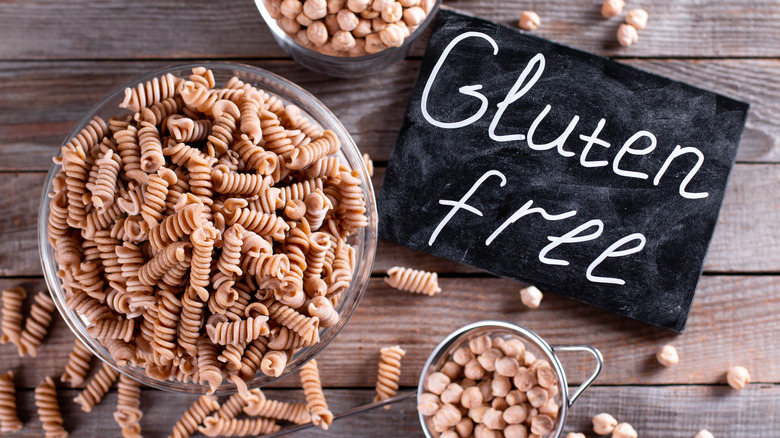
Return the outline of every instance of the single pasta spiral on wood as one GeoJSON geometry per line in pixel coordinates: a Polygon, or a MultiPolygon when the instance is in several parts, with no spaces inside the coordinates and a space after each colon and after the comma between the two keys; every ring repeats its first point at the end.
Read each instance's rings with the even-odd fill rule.
{"type": "Polygon", "coordinates": [[[304,403],[288,403],[275,400],[268,400],[265,396],[259,389],[252,391],[246,399],[246,404],[243,410],[245,414],[254,417],[263,417],[289,421],[298,424],[305,424],[311,421],[311,417],[308,410],[308,405],[304,403]]]}
{"type": "Polygon", "coordinates": [[[71,386],[74,387],[80,386],[84,381],[89,370],[91,360],[93,356],[90,350],[77,338],[74,342],[74,346],[72,352],[70,353],[68,362],[66,365],[65,370],[60,379],[63,382],[70,382],[71,386]]]}
{"type": "Polygon", "coordinates": [[[404,290],[416,293],[424,293],[431,296],[441,291],[437,278],[437,273],[433,272],[429,272],[401,267],[396,266],[388,270],[388,277],[385,278],[385,282],[392,287],[400,290],[404,290]]]}
{"type": "Polygon", "coordinates": [[[35,389],[35,404],[37,408],[38,415],[43,426],[46,438],[64,438],[68,437],[68,432],[64,429],[62,417],[57,399],[56,389],[54,383],[51,378],[47,376],[35,389]]]}
{"type": "Polygon", "coordinates": [[[378,376],[377,380],[375,402],[388,399],[396,395],[399,386],[398,383],[400,378],[401,366],[401,360],[406,352],[397,345],[390,347],[385,347],[380,349],[381,359],[378,368],[378,376]]]}
{"type": "Polygon", "coordinates": [[[34,303],[31,308],[30,313],[25,322],[25,327],[20,336],[20,344],[18,348],[20,355],[28,354],[33,358],[37,357],[38,348],[42,343],[47,333],[52,320],[52,313],[55,309],[55,304],[47,292],[38,292],[34,298],[34,303]]]}
{"type": "Polygon", "coordinates": [[[316,360],[312,359],[300,368],[300,375],[303,388],[310,411],[313,425],[320,426],[324,431],[328,429],[333,420],[333,415],[328,408],[323,392],[316,360]]]}
{"type": "Polygon", "coordinates": [[[210,395],[205,395],[198,398],[188,410],[183,415],[174,426],[171,436],[173,438],[189,438],[192,434],[196,432],[198,427],[209,414],[219,408],[219,404],[216,398],[210,395]]]}
{"type": "Polygon", "coordinates": [[[17,408],[16,393],[14,383],[14,375],[12,371],[9,371],[5,374],[0,374],[0,432],[5,433],[17,432],[24,426],[18,417],[17,412],[17,408]]]}
{"type": "Polygon", "coordinates": [[[140,420],[143,416],[140,406],[140,384],[122,373],[119,377],[117,406],[113,416],[116,422],[122,430],[123,438],[140,437],[140,420]]]}
{"type": "Polygon", "coordinates": [[[2,318],[0,321],[0,328],[2,331],[2,336],[0,336],[0,344],[10,342],[20,348],[20,344],[22,329],[22,322],[23,318],[22,311],[23,302],[27,294],[25,290],[19,286],[15,288],[3,290],[1,297],[3,306],[0,315],[2,318]]]}
{"type": "Polygon", "coordinates": [[[84,390],[74,398],[74,402],[80,405],[83,412],[91,412],[94,406],[100,402],[118,377],[119,373],[107,364],[103,364],[102,368],[88,383],[84,390]]]}

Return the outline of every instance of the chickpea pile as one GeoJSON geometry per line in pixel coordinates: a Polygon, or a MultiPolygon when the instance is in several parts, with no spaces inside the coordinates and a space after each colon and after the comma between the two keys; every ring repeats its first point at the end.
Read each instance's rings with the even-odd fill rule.
{"type": "Polygon", "coordinates": [[[429,419],[429,426],[443,438],[511,438],[544,437],[553,431],[560,407],[556,397],[559,392],[557,376],[550,363],[544,359],[537,359],[534,354],[526,350],[525,344],[518,338],[491,337],[484,335],[470,340],[469,344],[456,350],[440,370],[429,375],[425,383],[425,392],[418,401],[418,411],[429,419]]]}
{"type": "Polygon", "coordinates": [[[267,11],[276,20],[280,28],[297,42],[303,46],[326,55],[354,57],[377,53],[391,47],[401,47],[404,41],[426,18],[436,0],[264,0],[267,11]]]}

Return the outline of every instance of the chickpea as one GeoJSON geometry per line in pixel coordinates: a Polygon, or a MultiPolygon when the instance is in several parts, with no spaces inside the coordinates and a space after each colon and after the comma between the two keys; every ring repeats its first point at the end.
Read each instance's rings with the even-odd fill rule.
{"type": "Polygon", "coordinates": [[[554,398],[559,392],[559,388],[558,385],[554,385],[547,388],[546,388],[550,398],[554,398]]]}
{"type": "Polygon", "coordinates": [[[656,357],[660,364],[665,367],[668,367],[679,363],[679,357],[677,351],[675,347],[671,345],[664,345],[657,350],[656,357]]]}
{"type": "Polygon", "coordinates": [[[329,35],[333,35],[340,30],[338,20],[336,15],[326,15],[323,21],[328,31],[329,35]]]}
{"type": "Polygon", "coordinates": [[[621,46],[626,47],[630,46],[634,44],[638,41],[639,36],[636,28],[630,25],[626,24],[622,24],[618,29],[617,33],[617,37],[618,41],[621,46]]]}
{"type": "Polygon", "coordinates": [[[549,400],[549,395],[545,389],[539,386],[535,386],[525,394],[528,396],[528,401],[533,407],[538,408],[544,405],[549,400]]]}
{"type": "Polygon", "coordinates": [[[380,11],[380,12],[387,7],[391,6],[393,4],[394,0],[374,0],[371,4],[371,9],[375,10],[376,11],[380,11]]]}
{"type": "Polygon", "coordinates": [[[348,9],[341,9],[336,15],[337,21],[340,29],[346,31],[352,31],[357,27],[359,23],[359,19],[356,14],[348,9]]]}
{"type": "Polygon", "coordinates": [[[377,34],[386,27],[388,26],[388,23],[383,20],[380,18],[374,18],[370,21],[372,21],[372,31],[377,34]]]}
{"type": "Polygon", "coordinates": [[[516,388],[521,391],[526,392],[532,389],[537,383],[536,374],[527,368],[523,367],[520,367],[517,373],[513,378],[513,382],[516,388]]]}
{"type": "Polygon", "coordinates": [[[479,406],[483,404],[483,399],[482,394],[478,387],[474,386],[472,387],[465,388],[461,396],[461,404],[464,408],[471,409],[479,406]]]}
{"type": "Polygon", "coordinates": [[[349,56],[353,57],[362,56],[366,55],[367,53],[365,49],[365,44],[366,44],[364,39],[360,38],[355,40],[355,46],[348,52],[349,56]]]}
{"type": "Polygon", "coordinates": [[[634,27],[640,31],[646,27],[649,16],[648,11],[641,9],[633,9],[627,13],[626,19],[626,23],[634,27]]]}
{"type": "Polygon", "coordinates": [[[375,10],[372,8],[368,8],[366,9],[360,13],[361,18],[366,18],[364,19],[372,20],[381,16],[380,12],[375,10]]]}
{"type": "Polygon", "coordinates": [[[492,408],[489,408],[484,412],[483,417],[483,424],[489,428],[495,430],[503,430],[507,425],[503,418],[503,412],[492,408]]]}
{"type": "Polygon", "coordinates": [[[611,18],[619,15],[622,11],[625,5],[625,1],[621,0],[605,0],[602,6],[601,13],[605,18],[611,18]]]}
{"type": "Polygon", "coordinates": [[[435,394],[440,395],[447,387],[451,382],[449,377],[444,374],[440,372],[435,372],[428,376],[426,380],[426,389],[435,394]]]}
{"type": "Polygon", "coordinates": [[[473,431],[474,425],[473,421],[469,418],[463,418],[455,427],[456,432],[457,432],[460,438],[466,438],[470,436],[473,431]]]}
{"type": "Polygon", "coordinates": [[[347,0],[347,6],[349,10],[355,13],[359,13],[363,11],[369,6],[370,0],[347,0]]]}
{"type": "Polygon", "coordinates": [[[540,25],[541,21],[539,15],[532,11],[523,11],[518,22],[518,26],[522,29],[529,31],[536,30],[540,25]]]}
{"type": "Polygon", "coordinates": [[[527,398],[526,393],[518,389],[514,389],[507,394],[506,399],[508,405],[512,406],[521,404],[526,402],[527,398]]]}
{"type": "Polygon", "coordinates": [[[406,35],[404,29],[400,26],[396,24],[389,24],[383,29],[379,33],[380,38],[385,45],[389,47],[401,47],[403,44],[406,35]]]}
{"type": "Polygon", "coordinates": [[[528,414],[528,407],[524,404],[520,404],[511,406],[504,411],[503,416],[504,420],[509,424],[519,424],[523,423],[526,419],[528,414]]]}
{"type": "Polygon", "coordinates": [[[584,434],[571,432],[566,435],[566,438],[586,438],[584,434]]]}
{"type": "Polygon", "coordinates": [[[469,387],[476,386],[477,382],[471,379],[465,378],[458,383],[464,388],[468,388],[469,387]]]}
{"type": "Polygon", "coordinates": [[[344,56],[344,54],[337,52],[333,47],[332,43],[330,42],[326,42],[326,43],[320,46],[316,47],[315,51],[316,50],[320,53],[330,56],[344,56]]]}
{"type": "Polygon", "coordinates": [[[282,15],[280,10],[281,6],[281,0],[264,0],[264,4],[271,17],[278,20],[282,15]]]}
{"type": "Polygon", "coordinates": [[[701,429],[694,438],[714,438],[714,436],[712,433],[705,429],[701,429]]]}
{"type": "Polygon", "coordinates": [[[389,23],[394,23],[400,20],[403,16],[403,8],[399,2],[394,2],[390,5],[381,10],[381,15],[382,19],[389,23]]]}
{"type": "Polygon", "coordinates": [[[505,397],[497,396],[499,397],[496,397],[492,400],[491,405],[494,409],[498,410],[503,411],[509,407],[505,397]]]}
{"type": "Polygon", "coordinates": [[[439,425],[446,426],[445,430],[450,427],[453,427],[461,421],[462,415],[459,409],[453,405],[446,402],[436,413],[433,417],[434,424],[438,423],[439,425]]]}
{"type": "Polygon", "coordinates": [[[453,361],[447,361],[443,366],[440,371],[446,375],[452,380],[457,379],[460,375],[463,369],[460,365],[453,361]]]}
{"type": "Polygon", "coordinates": [[[594,432],[599,435],[606,435],[610,434],[618,423],[616,419],[607,413],[602,413],[593,417],[592,421],[593,425],[594,432]]]}
{"type": "Polygon", "coordinates": [[[399,0],[399,3],[405,8],[409,8],[416,7],[420,4],[420,0],[399,0]]]}
{"type": "Polygon", "coordinates": [[[302,26],[308,27],[309,26],[313,23],[313,20],[312,20],[303,13],[301,13],[296,17],[296,21],[302,26]]]}
{"type": "Polygon", "coordinates": [[[490,348],[482,354],[477,357],[477,359],[482,367],[487,371],[494,372],[496,369],[496,363],[503,355],[501,350],[494,348],[490,348]]]}
{"type": "MultiPolygon", "coordinates": [[[[535,309],[539,307],[541,302],[543,298],[543,294],[539,289],[534,286],[530,286],[525,288],[520,291],[521,298],[521,302],[527,307],[531,309],[535,309]]],[[[532,29],[526,29],[529,30],[534,30],[532,29]]]]}
{"type": "Polygon", "coordinates": [[[327,0],[327,13],[330,14],[336,14],[341,10],[345,8],[346,4],[346,0],[327,0]]]}
{"type": "Polygon", "coordinates": [[[727,376],[727,381],[730,386],[736,390],[740,390],[746,386],[747,384],[751,382],[751,377],[747,369],[741,366],[734,366],[728,369],[727,376]]]}
{"type": "Polygon", "coordinates": [[[435,394],[429,393],[423,393],[418,400],[417,410],[425,416],[433,416],[437,412],[441,405],[439,397],[435,394]]]}
{"type": "Polygon", "coordinates": [[[512,384],[509,378],[504,376],[498,375],[494,375],[491,385],[492,395],[495,397],[504,397],[510,392],[512,388],[512,384]]]}
{"type": "Polygon", "coordinates": [[[289,35],[294,35],[301,29],[301,25],[296,21],[285,16],[283,16],[277,20],[277,23],[282,30],[289,35]]]}
{"type": "Polygon", "coordinates": [[[306,15],[308,17],[313,20],[317,20],[323,18],[327,15],[327,4],[325,0],[306,0],[303,4],[303,11],[306,15]]]}
{"type": "Polygon", "coordinates": [[[475,355],[480,355],[492,347],[492,341],[490,337],[486,335],[481,336],[473,339],[469,341],[469,347],[475,355]]]}
{"type": "Polygon", "coordinates": [[[495,369],[496,373],[502,376],[510,377],[514,377],[518,372],[520,367],[519,362],[515,358],[511,357],[504,357],[497,360],[495,364],[495,369]]]}
{"type": "Polygon", "coordinates": [[[500,431],[496,431],[488,428],[483,424],[479,424],[475,426],[474,433],[474,438],[501,438],[502,435],[500,431]]]}
{"type": "Polygon", "coordinates": [[[482,394],[483,400],[485,403],[489,402],[494,398],[492,390],[492,380],[484,380],[477,385],[477,389],[478,388],[482,394]]]}
{"type": "Polygon", "coordinates": [[[484,414],[488,409],[491,409],[489,405],[483,404],[470,409],[469,410],[468,415],[470,419],[472,419],[474,423],[482,423],[484,414]]]}
{"type": "Polygon", "coordinates": [[[510,339],[502,344],[500,348],[505,355],[519,360],[523,357],[526,350],[525,345],[521,340],[517,339],[510,339]]]}
{"type": "Polygon", "coordinates": [[[441,400],[445,403],[449,403],[454,405],[460,403],[462,395],[464,390],[459,384],[455,383],[450,383],[445,390],[441,393],[441,400]]]}
{"type": "Polygon", "coordinates": [[[526,367],[530,367],[537,359],[535,355],[529,351],[526,350],[524,354],[524,363],[526,367]]]}
{"type": "Polygon", "coordinates": [[[455,362],[461,365],[464,365],[476,357],[472,351],[466,347],[462,347],[455,351],[452,358],[455,362]]]}
{"type": "Polygon", "coordinates": [[[308,31],[304,29],[300,29],[295,35],[295,41],[302,45],[302,46],[310,48],[313,44],[309,38],[307,32],[308,31]]]}
{"type": "Polygon", "coordinates": [[[532,417],[531,422],[531,432],[537,435],[544,436],[548,434],[553,430],[554,425],[554,421],[551,417],[542,414],[532,417]]]}
{"type": "Polygon", "coordinates": [[[468,362],[464,367],[463,373],[467,378],[475,380],[481,380],[485,375],[485,369],[480,365],[479,361],[475,358],[468,362]]]}
{"type": "Polygon", "coordinates": [[[291,19],[296,19],[297,15],[301,13],[303,8],[303,4],[297,0],[283,0],[280,6],[280,11],[282,15],[291,19]]]}
{"type": "Polygon", "coordinates": [[[350,32],[342,30],[337,30],[333,36],[331,42],[335,50],[344,52],[350,50],[354,47],[356,43],[354,38],[350,32]]]}
{"type": "Polygon", "coordinates": [[[445,431],[439,435],[439,438],[459,438],[459,436],[455,430],[451,429],[446,431],[445,431]]]}
{"type": "Polygon", "coordinates": [[[325,44],[328,40],[328,33],[327,29],[325,25],[322,21],[316,21],[311,24],[307,29],[307,34],[311,42],[317,46],[321,46],[325,44]]]}
{"type": "Polygon", "coordinates": [[[400,20],[392,24],[400,27],[403,32],[404,38],[406,38],[410,36],[411,31],[410,29],[403,20],[400,20]]]}
{"type": "Polygon", "coordinates": [[[614,429],[612,434],[612,438],[637,438],[638,434],[630,424],[626,423],[619,423],[614,429]]]}
{"type": "Polygon", "coordinates": [[[548,361],[541,360],[537,360],[533,365],[540,363],[540,365],[536,366],[536,376],[540,386],[547,388],[553,387],[557,385],[557,379],[555,373],[552,368],[548,361]]]}
{"type": "Polygon", "coordinates": [[[371,33],[371,21],[364,19],[359,19],[358,24],[352,32],[353,36],[356,38],[363,38],[371,33]]]}
{"type": "Polygon", "coordinates": [[[545,404],[538,408],[538,412],[541,414],[547,415],[554,419],[557,418],[559,410],[559,406],[553,398],[548,398],[548,400],[545,404]]]}
{"type": "Polygon", "coordinates": [[[507,427],[504,431],[504,438],[528,438],[528,433],[527,429],[524,425],[520,424],[512,424],[507,427]]]}

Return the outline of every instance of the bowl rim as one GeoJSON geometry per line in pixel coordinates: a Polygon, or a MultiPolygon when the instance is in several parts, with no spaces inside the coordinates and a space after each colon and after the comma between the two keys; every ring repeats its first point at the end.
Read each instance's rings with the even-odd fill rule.
{"type": "MultiPolygon", "coordinates": [[[[204,61],[179,64],[170,64],[132,78],[103,96],[75,125],[59,145],[64,145],[74,137],[97,115],[129,87],[133,87],[152,78],[173,72],[186,72],[195,67],[205,67],[211,70],[228,70],[234,76],[242,73],[255,76],[249,81],[261,88],[263,84],[270,84],[291,96],[277,96],[284,102],[298,106],[302,112],[327,129],[333,130],[342,142],[342,148],[350,149],[351,153],[338,152],[360,175],[361,186],[366,200],[366,214],[369,224],[358,231],[362,236],[355,245],[359,256],[350,290],[355,284],[354,299],[342,301],[339,310],[344,311],[336,325],[326,328],[332,335],[312,346],[300,350],[291,357],[285,370],[279,377],[269,377],[266,381],[255,383],[260,373],[247,383],[249,389],[265,386],[285,378],[294,373],[309,360],[313,359],[328,347],[350,320],[361,301],[368,287],[376,254],[378,217],[375,193],[372,180],[361,158],[361,154],[353,138],[337,117],[317,98],[297,84],[265,69],[241,63],[222,61],[204,61]],[[306,361],[297,360],[305,354],[310,353],[306,361]],[[350,155],[354,162],[350,162],[350,155]]],[[[82,317],[66,305],[62,288],[57,273],[59,267],[54,258],[54,250],[48,241],[48,223],[50,195],[54,178],[62,166],[54,161],[49,170],[42,191],[38,217],[38,251],[47,288],[60,314],[75,337],[105,364],[125,375],[147,386],[170,392],[205,394],[209,386],[172,380],[162,380],[150,377],[143,368],[130,365],[119,365],[100,343],[86,333],[86,325],[79,327],[76,322],[82,317]]],[[[225,380],[213,395],[227,395],[236,393],[238,389],[232,382],[225,380]]],[[[120,115],[124,110],[117,108],[115,112],[120,115]]],[[[61,156],[59,148],[53,157],[61,156]]]]}

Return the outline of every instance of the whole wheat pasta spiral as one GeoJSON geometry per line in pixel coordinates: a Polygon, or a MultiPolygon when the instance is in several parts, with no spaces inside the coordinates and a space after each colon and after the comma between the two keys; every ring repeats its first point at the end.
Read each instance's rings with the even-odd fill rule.
{"type": "Polygon", "coordinates": [[[182,81],[180,86],[179,91],[186,105],[191,108],[206,114],[211,114],[213,105],[218,99],[218,95],[210,91],[208,84],[194,81],[182,81]]]}
{"type": "Polygon", "coordinates": [[[226,218],[227,225],[240,224],[243,228],[256,233],[262,236],[269,236],[277,241],[283,240],[285,232],[290,228],[282,218],[272,214],[263,213],[243,208],[237,208],[234,213],[226,218]]]}
{"type": "Polygon", "coordinates": [[[283,160],[287,160],[289,156],[293,153],[294,148],[286,135],[285,129],[281,125],[277,115],[270,111],[264,109],[260,111],[259,116],[263,134],[264,148],[276,154],[283,160]]]}
{"type": "MultiPolygon", "coordinates": [[[[191,193],[197,197],[205,207],[210,207],[213,203],[213,188],[211,174],[214,160],[205,160],[197,155],[193,155],[190,159],[187,165],[187,169],[189,173],[189,183],[191,193]]],[[[205,210],[207,214],[207,217],[211,210],[205,210]]]]}
{"type": "Polygon", "coordinates": [[[310,226],[312,231],[319,230],[322,225],[325,218],[332,207],[331,203],[328,198],[324,195],[322,191],[318,190],[306,196],[304,201],[306,206],[306,211],[305,216],[310,226]]]}
{"type": "Polygon", "coordinates": [[[210,324],[205,325],[209,337],[214,344],[227,345],[239,342],[247,343],[267,334],[269,330],[267,322],[268,316],[257,316],[234,322],[221,322],[214,325],[210,324]]]}
{"type": "Polygon", "coordinates": [[[86,162],[87,157],[84,151],[80,149],[75,149],[63,148],[61,164],[66,176],[66,182],[68,202],[68,225],[73,228],[80,228],[83,224],[86,218],[86,206],[84,202],[84,197],[86,193],[86,185],[88,177],[88,171],[89,163],[86,162]]]}
{"type": "Polygon", "coordinates": [[[141,152],[140,161],[141,170],[147,173],[152,173],[157,171],[165,162],[164,156],[162,150],[161,138],[158,130],[155,125],[147,122],[140,122],[141,129],[138,132],[138,140],[141,152]]]}
{"type": "Polygon", "coordinates": [[[284,109],[284,117],[289,120],[289,124],[288,129],[293,129],[301,131],[309,138],[317,138],[321,137],[323,132],[317,124],[301,113],[301,109],[294,105],[287,105],[284,109]]]}
{"type": "Polygon", "coordinates": [[[259,174],[264,175],[271,175],[277,168],[279,161],[275,153],[267,151],[251,142],[246,135],[242,135],[238,141],[230,147],[234,150],[245,164],[247,168],[253,170],[259,174]]]}
{"type": "Polygon", "coordinates": [[[122,430],[123,438],[140,437],[140,421],[143,416],[143,413],[140,408],[140,384],[122,373],[119,377],[117,406],[113,416],[116,422],[122,430]]]}
{"type": "Polygon", "coordinates": [[[292,330],[300,336],[306,338],[311,335],[312,330],[316,331],[319,326],[319,319],[316,317],[308,317],[300,313],[293,309],[278,302],[274,302],[266,301],[264,304],[268,310],[271,318],[279,324],[292,330]]]}
{"type": "Polygon", "coordinates": [[[325,256],[331,244],[330,237],[325,232],[315,232],[310,235],[309,240],[309,251],[307,255],[307,267],[304,273],[304,277],[317,277],[321,275],[325,256]]]}
{"type": "Polygon", "coordinates": [[[219,193],[235,195],[246,195],[251,196],[258,195],[268,189],[273,183],[273,178],[258,174],[232,173],[225,167],[216,166],[212,172],[212,180],[215,190],[219,193]]]}
{"type": "Polygon", "coordinates": [[[295,149],[291,152],[287,166],[288,168],[296,170],[302,169],[310,165],[319,159],[337,152],[340,147],[340,142],[334,132],[329,130],[325,130],[320,138],[310,143],[295,149]]]}
{"type": "Polygon", "coordinates": [[[320,427],[325,430],[328,429],[333,420],[333,415],[328,408],[323,392],[316,360],[312,359],[300,368],[300,376],[307,403],[309,407],[313,424],[320,427]]]}
{"type": "Polygon", "coordinates": [[[255,376],[261,365],[262,359],[268,349],[267,346],[268,342],[268,338],[259,338],[249,343],[245,349],[244,354],[241,360],[242,365],[240,371],[240,375],[246,382],[255,376]]]}
{"type": "Polygon", "coordinates": [[[240,117],[240,128],[242,133],[248,135],[252,140],[254,144],[258,144],[262,139],[262,132],[261,125],[258,114],[263,105],[259,92],[253,89],[243,93],[239,101],[240,117]]]}
{"type": "Polygon", "coordinates": [[[289,355],[286,351],[271,350],[265,353],[260,364],[260,369],[265,375],[273,377],[279,377],[284,371],[289,360],[289,355]]]}
{"type": "Polygon", "coordinates": [[[102,368],[95,375],[88,383],[84,390],[77,395],[73,400],[82,407],[80,408],[85,412],[91,412],[94,406],[100,402],[118,377],[119,373],[107,364],[103,364],[102,368]]]}
{"type": "Polygon", "coordinates": [[[203,222],[202,213],[203,209],[202,205],[196,204],[190,204],[183,208],[173,215],[166,218],[159,224],[149,231],[149,241],[156,250],[162,249],[168,243],[175,241],[199,228],[203,222]]]}
{"type": "Polygon", "coordinates": [[[334,308],[331,302],[325,296],[316,296],[310,300],[307,309],[310,316],[319,318],[321,327],[330,327],[336,324],[339,319],[339,314],[334,308]]]}
{"type": "Polygon", "coordinates": [[[17,432],[24,426],[18,417],[17,412],[17,408],[16,393],[14,383],[14,375],[12,371],[9,371],[5,374],[0,374],[0,432],[4,433],[17,432]]]}
{"type": "Polygon", "coordinates": [[[63,382],[70,382],[71,386],[74,387],[80,386],[84,381],[89,370],[91,360],[93,356],[90,350],[77,338],[74,342],[74,346],[69,356],[69,359],[66,365],[65,370],[60,379],[63,382]]]}
{"type": "Polygon", "coordinates": [[[305,424],[311,421],[311,417],[308,410],[308,405],[304,403],[288,403],[275,400],[268,400],[259,388],[250,393],[250,396],[246,398],[246,404],[243,410],[245,414],[255,417],[262,417],[288,421],[298,424],[305,424]]]}
{"type": "Polygon", "coordinates": [[[431,296],[441,291],[437,279],[437,273],[433,272],[428,272],[406,268],[396,266],[388,270],[388,277],[385,278],[385,282],[392,287],[400,290],[404,290],[416,293],[424,293],[431,296]]]}
{"type": "Polygon", "coordinates": [[[178,179],[174,171],[164,167],[157,170],[157,173],[148,177],[143,194],[143,203],[141,207],[141,215],[150,228],[156,226],[163,217],[163,213],[166,206],[166,200],[168,193],[168,187],[175,184],[178,179]]]}
{"type": "Polygon", "coordinates": [[[147,174],[141,170],[140,160],[141,156],[141,150],[138,141],[138,128],[133,125],[128,125],[125,129],[115,132],[113,136],[117,144],[118,151],[122,162],[124,175],[140,184],[144,182],[147,174]]]}
{"type": "Polygon", "coordinates": [[[212,121],[205,119],[194,120],[188,117],[178,114],[174,114],[166,119],[166,125],[169,133],[176,142],[187,143],[203,141],[207,138],[212,127],[212,121]]]}
{"type": "Polygon", "coordinates": [[[221,385],[223,377],[219,366],[219,362],[217,358],[217,346],[205,336],[199,339],[197,346],[198,354],[197,359],[199,379],[201,384],[208,383],[210,389],[209,394],[213,393],[221,385]]]}
{"type": "Polygon", "coordinates": [[[176,96],[163,99],[147,108],[143,108],[135,114],[134,119],[138,122],[147,122],[157,126],[161,125],[167,118],[180,112],[183,107],[183,101],[180,95],[176,95],[176,96]]]}
{"type": "Polygon", "coordinates": [[[142,284],[151,286],[156,285],[160,279],[171,269],[181,262],[187,259],[189,250],[191,251],[191,244],[187,242],[175,242],[170,244],[160,251],[150,260],[138,269],[138,277],[142,284]]]}
{"type": "Polygon", "coordinates": [[[146,108],[165,99],[175,96],[177,87],[180,79],[169,73],[158,78],[154,78],[144,83],[139,83],[136,88],[129,87],[125,89],[125,97],[123,101],[119,106],[127,109],[133,112],[139,112],[142,108],[146,108]]]}
{"type": "MultiPolygon", "coordinates": [[[[241,413],[246,405],[247,401],[246,397],[238,393],[237,393],[230,396],[225,402],[221,403],[219,408],[214,415],[215,417],[227,420],[234,418],[241,413]]],[[[254,389],[248,393],[253,394],[260,390],[254,389]]]]}
{"type": "Polygon", "coordinates": [[[19,348],[20,344],[22,329],[22,322],[23,318],[22,311],[23,302],[27,295],[26,291],[20,287],[3,290],[1,297],[3,306],[0,315],[2,318],[0,321],[0,329],[2,329],[2,336],[0,336],[0,344],[11,342],[19,348]]]}
{"type": "Polygon", "coordinates": [[[47,292],[38,292],[34,298],[34,303],[31,308],[30,313],[26,320],[24,329],[21,334],[20,339],[19,351],[20,355],[28,354],[33,358],[37,357],[38,348],[42,343],[47,333],[52,320],[52,313],[55,309],[55,304],[47,292]]]}
{"type": "Polygon", "coordinates": [[[121,160],[119,155],[115,155],[113,151],[109,150],[103,157],[97,160],[98,172],[97,180],[91,189],[92,196],[91,198],[92,202],[97,209],[103,210],[113,203],[116,189],[116,185],[119,171],[121,167],[121,160]]]}
{"type": "Polygon", "coordinates": [[[164,155],[170,157],[171,160],[175,165],[186,168],[189,162],[193,157],[197,157],[208,164],[216,161],[215,159],[208,157],[200,150],[192,147],[180,142],[178,143],[171,139],[169,139],[167,144],[163,151],[164,155]]]}
{"type": "Polygon", "coordinates": [[[191,241],[193,245],[193,252],[190,275],[190,284],[202,301],[206,301],[209,296],[209,292],[205,289],[209,285],[210,277],[213,247],[216,236],[216,230],[207,223],[206,227],[201,227],[195,230],[191,235],[191,241]]]}
{"type": "Polygon", "coordinates": [[[338,178],[341,171],[346,169],[341,163],[340,158],[333,156],[325,156],[327,157],[322,157],[313,162],[305,171],[305,175],[310,178],[321,178],[325,177],[330,178],[338,178]]]}
{"type": "Polygon", "coordinates": [[[378,375],[377,380],[375,402],[388,399],[396,395],[399,386],[398,383],[400,378],[401,366],[401,360],[406,352],[397,345],[390,347],[385,347],[380,349],[381,359],[378,368],[378,375]]]}
{"type": "Polygon", "coordinates": [[[160,357],[160,364],[166,364],[172,362],[176,356],[178,325],[182,306],[182,302],[172,293],[168,291],[160,291],[158,295],[160,299],[158,306],[158,318],[154,325],[154,334],[152,347],[155,353],[155,357],[160,357]]]}
{"type": "Polygon", "coordinates": [[[209,151],[209,156],[213,156],[220,157],[227,153],[230,145],[233,141],[233,135],[237,130],[237,122],[241,115],[238,107],[232,101],[226,100],[218,100],[213,104],[212,109],[215,119],[212,128],[211,135],[208,136],[207,150],[209,151]]]}
{"type": "Polygon", "coordinates": [[[182,298],[182,307],[181,316],[178,327],[178,334],[177,343],[191,356],[197,356],[197,343],[203,319],[203,311],[205,304],[200,298],[192,286],[186,289],[182,298]]]}
{"type": "Polygon", "coordinates": [[[43,426],[46,438],[66,438],[68,433],[63,426],[63,421],[57,398],[55,385],[51,378],[47,376],[35,389],[35,404],[37,408],[38,415],[43,426]]]}
{"type": "Polygon", "coordinates": [[[135,320],[131,319],[120,319],[106,319],[98,321],[88,327],[87,328],[87,333],[91,336],[100,339],[120,339],[128,343],[132,337],[135,324],[135,320]]]}
{"type": "Polygon", "coordinates": [[[304,200],[307,195],[317,190],[323,190],[323,178],[313,178],[298,182],[294,184],[282,187],[280,196],[284,205],[286,205],[288,201],[297,200],[304,200]]]}
{"type": "Polygon", "coordinates": [[[281,201],[281,189],[274,187],[269,187],[251,198],[247,205],[252,209],[266,213],[273,213],[277,210],[281,209],[284,205],[281,201]]]}
{"type": "Polygon", "coordinates": [[[319,335],[318,331],[313,330],[307,338],[302,337],[287,327],[282,326],[280,327],[276,327],[272,330],[268,345],[269,349],[284,351],[291,350],[295,350],[313,345],[319,342],[319,335]]]}
{"type": "Polygon", "coordinates": [[[342,172],[339,187],[341,197],[340,202],[340,207],[341,212],[340,217],[343,223],[344,228],[348,230],[358,229],[367,225],[367,219],[365,215],[366,209],[362,190],[360,186],[359,174],[356,169],[351,172],[342,172]]]}
{"type": "Polygon", "coordinates": [[[263,435],[279,431],[281,427],[277,425],[275,420],[262,418],[239,420],[232,418],[228,420],[214,416],[204,418],[203,425],[197,429],[205,435],[211,437],[225,436],[226,437],[237,437],[263,435]]]}
{"type": "Polygon", "coordinates": [[[219,408],[219,405],[216,398],[210,395],[205,395],[198,398],[188,410],[183,415],[174,426],[172,433],[169,437],[174,438],[187,438],[197,431],[198,427],[209,414],[219,408]]]}
{"type": "Polygon", "coordinates": [[[67,196],[65,192],[61,191],[52,196],[49,203],[50,213],[47,225],[47,231],[49,242],[52,246],[58,240],[65,236],[68,232],[69,227],[67,223],[68,214],[67,203],[67,196]]]}

